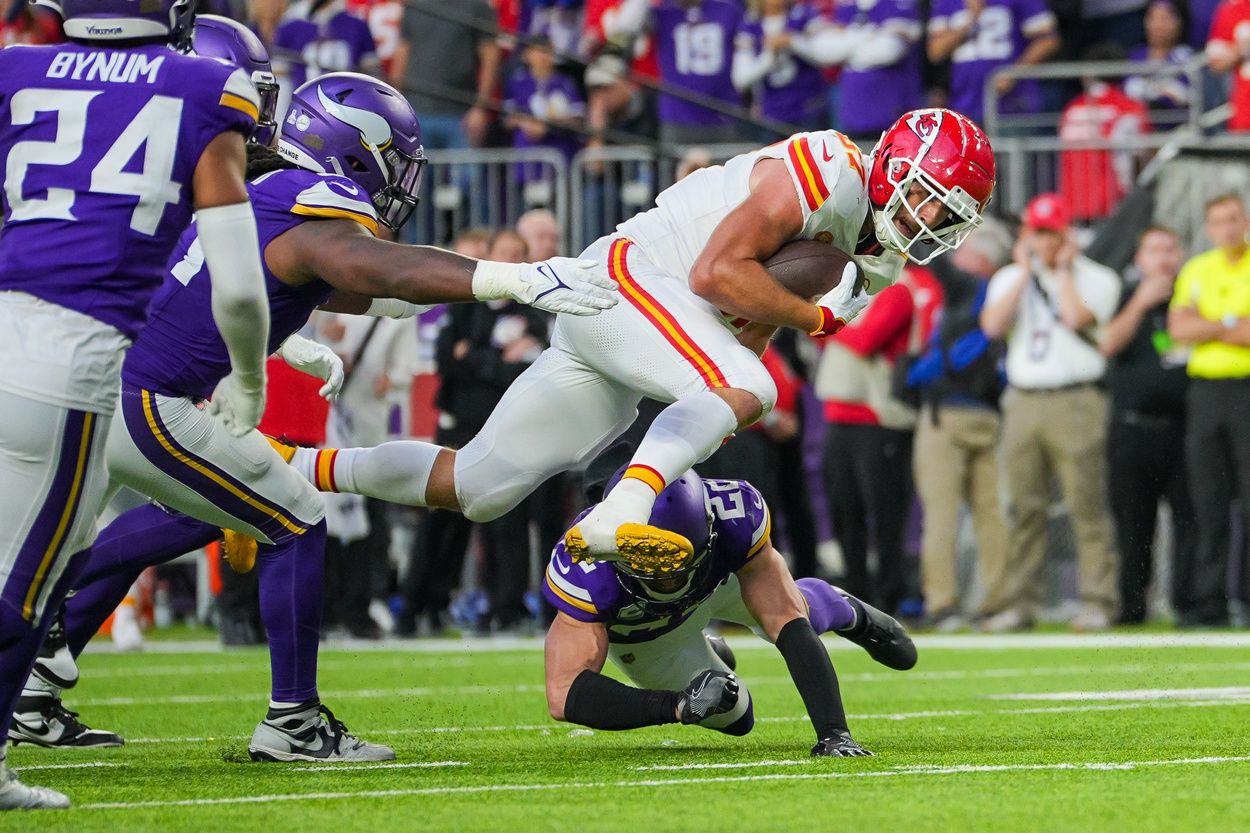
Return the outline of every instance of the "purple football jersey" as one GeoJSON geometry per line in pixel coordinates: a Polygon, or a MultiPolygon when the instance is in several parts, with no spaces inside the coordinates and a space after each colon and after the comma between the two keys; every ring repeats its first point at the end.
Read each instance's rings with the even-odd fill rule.
{"type": "MultiPolygon", "coordinates": [[[[988,77],[995,69],[1014,62],[1023,52],[1032,38],[1047,31],[1054,32],[1055,19],[1045,0],[987,0],[972,34],[951,54],[951,93],[949,107],[979,121],[984,111],[984,91],[988,77]]],[[[1042,105],[1041,88],[1035,81],[1021,81],[1000,102],[999,111],[1005,113],[1026,113],[1039,111],[1042,105]]],[[[954,28],[962,26],[967,17],[964,0],[933,0],[929,29],[954,28]]]]}
{"type": "MultiPolygon", "coordinates": [[[[792,53],[787,53],[759,85],[760,112],[766,117],[802,126],[814,125],[826,115],[827,97],[827,84],[820,69],[792,53]]],[[[820,15],[806,3],[800,2],[791,7],[785,19],[785,31],[793,35],[802,34],[820,15]]],[[[762,52],[765,38],[763,24],[759,16],[751,15],[741,25],[739,37],[748,39],[755,54],[762,52]]]]}
{"type": "MultiPolygon", "coordinates": [[[[572,78],[560,72],[540,81],[525,68],[519,68],[508,80],[504,108],[506,112],[530,115],[546,120],[558,120],[585,116],[585,103],[580,91],[572,78]]],[[[582,146],[578,135],[566,130],[548,129],[547,135],[540,139],[532,139],[519,129],[513,130],[513,145],[518,148],[548,147],[560,150],[569,158],[582,146]]],[[[517,177],[522,181],[542,178],[541,166],[536,163],[520,166],[517,177]]]]}
{"type": "Polygon", "coordinates": [[[834,15],[835,22],[842,26],[859,26],[866,36],[871,31],[890,31],[909,39],[909,50],[900,61],[889,66],[860,70],[845,66],[839,78],[838,129],[852,136],[861,137],[876,134],[890,126],[904,112],[923,105],[921,22],[917,0],[880,0],[865,10],[854,0],[840,0],[834,15]]]}
{"type": "MultiPolygon", "coordinates": [[[[664,0],[651,11],[660,78],[666,83],[731,104],[741,103],[732,81],[733,42],[743,17],[742,6],[722,0],[704,0],[694,7],[687,7],[674,0],[664,0]]],[[[659,119],[672,124],[720,126],[730,124],[732,119],[706,108],[669,95],[660,95],[659,119]]]]}
{"type": "Polygon", "coordinates": [[[190,219],[192,178],[202,153],[212,139],[227,130],[250,134],[257,115],[257,95],[246,74],[215,60],[181,55],[161,45],[111,50],[70,43],[51,46],[0,49],[0,170],[6,171],[0,244],[0,289],[21,291],[90,316],[133,338],[141,327],[148,302],[160,283],[171,251],[190,219]]]}
{"type": "Polygon", "coordinates": [[[309,17],[307,3],[293,7],[288,17],[278,27],[274,36],[274,57],[278,62],[289,63],[292,90],[326,73],[342,71],[361,71],[365,65],[376,62],[376,45],[367,23],[344,10],[341,2],[334,2],[309,17]]]}
{"type": "Polygon", "coordinates": [[[731,575],[743,567],[767,542],[770,531],[769,512],[759,492],[746,481],[704,479],[704,487],[714,514],[711,550],[686,593],[674,600],[660,601],[648,598],[633,580],[617,571],[610,562],[573,563],[561,541],[554,549],[543,583],[543,596],[558,610],[580,621],[606,623],[611,643],[636,643],[650,641],[678,627],[731,575]]]}
{"type": "MultiPolygon", "coordinates": [[[[121,373],[124,382],[164,395],[206,398],[231,370],[230,358],[212,316],[210,279],[194,223],[184,233],[170,261],[168,275],[151,304],[148,324],[128,353],[121,373]]],[[[262,176],[247,185],[257,222],[261,252],[282,233],[311,219],[352,219],[376,234],[378,222],[368,195],[348,178],[299,170],[279,170],[262,176]]],[[[283,341],[306,323],[311,312],[326,301],[333,289],[319,279],[296,287],[283,282],[264,265],[270,311],[269,352],[275,351],[283,341]]]]}

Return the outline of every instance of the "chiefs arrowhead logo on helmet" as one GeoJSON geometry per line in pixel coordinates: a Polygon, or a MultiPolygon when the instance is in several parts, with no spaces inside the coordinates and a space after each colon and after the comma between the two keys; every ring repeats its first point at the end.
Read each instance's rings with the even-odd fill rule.
{"type": "Polygon", "coordinates": [[[916,111],[908,117],[907,123],[914,133],[927,143],[931,143],[938,133],[941,125],[941,111],[929,110],[916,111]]]}

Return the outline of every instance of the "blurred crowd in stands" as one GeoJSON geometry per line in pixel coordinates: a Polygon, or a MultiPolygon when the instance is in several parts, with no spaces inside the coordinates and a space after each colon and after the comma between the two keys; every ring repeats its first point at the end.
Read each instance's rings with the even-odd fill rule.
{"type": "MultiPolygon", "coordinates": [[[[1169,614],[1180,627],[1250,625],[1250,226],[1242,196],[1225,194],[1205,206],[1207,251],[1187,252],[1176,232],[1160,224],[1141,229],[1128,269],[1115,271],[1081,254],[1076,231],[1109,214],[1132,186],[1136,154],[1080,149],[1079,142],[1147,134],[1185,122],[1177,112],[1230,104],[1227,131],[1250,131],[1250,0],[411,0],[205,0],[206,9],[248,21],[267,44],[286,90],[325,71],[352,70],[384,76],[408,96],[420,117],[427,149],[546,145],[569,156],[586,146],[660,142],[679,146],[768,141],[794,131],[834,127],[868,143],[903,110],[927,104],[953,107],[982,120],[988,93],[1002,117],[991,137],[1038,135],[1046,130],[1028,114],[1053,113],[1049,135],[1077,146],[1062,157],[1053,192],[1034,195],[1022,216],[991,219],[958,250],[880,290],[863,317],[825,343],[783,332],[764,356],[781,395],[768,419],[733,438],[700,472],[754,482],[774,509],[774,535],[797,575],[822,575],[885,609],[937,630],[1018,630],[1053,616],[1088,631],[1169,614]],[[1054,82],[992,73],[1060,60],[1133,61],[1142,69],[1054,82]]],[[[554,479],[510,515],[480,528],[457,516],[332,495],[326,624],[354,635],[534,632],[547,617],[535,589],[551,544],[585,502],[577,472],[554,479]]],[[[329,410],[315,395],[317,384],[274,361],[265,430],[307,444],[366,445],[413,434],[456,447],[473,436],[509,384],[547,345],[550,320],[530,308],[499,302],[434,310],[413,322],[317,314],[309,332],[343,356],[349,375],[341,398],[329,410]]],[[[559,218],[538,207],[507,229],[466,228],[441,243],[471,256],[522,262],[568,253],[559,218]]],[[[60,37],[52,17],[17,0],[0,0],[0,43],[39,43],[60,37]]],[[[223,575],[232,642],[257,638],[247,577],[223,575]]]]}

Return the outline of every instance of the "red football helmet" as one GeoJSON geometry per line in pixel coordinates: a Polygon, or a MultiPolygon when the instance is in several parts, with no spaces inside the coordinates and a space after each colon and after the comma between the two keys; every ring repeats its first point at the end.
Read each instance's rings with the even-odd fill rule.
{"type": "Polygon", "coordinates": [[[946,109],[923,109],[907,112],[882,134],[871,154],[868,192],[873,211],[876,237],[884,247],[907,255],[922,265],[939,254],[956,248],[968,234],[982,223],[982,213],[991,199],[995,181],[995,165],[993,153],[986,135],[976,124],[962,114],[946,109]],[[920,217],[922,209],[931,200],[938,200],[947,210],[947,217],[935,228],[930,228],[920,217]],[[906,198],[913,183],[924,185],[930,195],[913,207],[906,198]],[[899,210],[905,210],[919,230],[910,236],[895,220],[899,210]],[[911,251],[917,243],[933,245],[932,251],[923,255],[911,251]]]}

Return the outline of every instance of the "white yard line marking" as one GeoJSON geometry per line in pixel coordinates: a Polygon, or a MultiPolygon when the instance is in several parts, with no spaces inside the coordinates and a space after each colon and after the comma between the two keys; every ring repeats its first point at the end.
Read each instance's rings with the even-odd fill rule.
{"type": "MultiPolygon", "coordinates": [[[[1144,664],[1123,664],[1098,666],[1072,665],[1045,667],[995,668],[971,670],[913,671],[907,673],[907,680],[958,680],[983,678],[998,679],[1044,677],[1158,673],[1158,667],[1144,664]]],[[[506,693],[532,693],[545,691],[544,686],[535,684],[436,686],[333,691],[324,692],[324,698],[362,698],[449,696],[479,695],[494,696],[506,693]]],[[[242,695],[236,694],[186,694],[152,698],[130,697],[89,698],[75,701],[80,706],[110,707],[140,705],[181,705],[236,701],[242,695]]],[[[1165,669],[1170,673],[1198,671],[1250,671],[1250,662],[1218,663],[1174,663],[1165,669]]],[[[864,672],[839,675],[842,682],[894,682],[903,679],[898,672],[864,672]]],[[[746,678],[746,684],[756,686],[791,684],[789,676],[754,676],[746,678]]],[[[214,669],[206,667],[199,670],[199,674],[212,674],[214,669]]],[[[255,693],[252,697],[258,700],[266,699],[265,693],[255,693]]],[[[268,671],[262,665],[256,669],[260,674],[268,671]]],[[[85,671],[83,676],[94,677],[95,672],[85,671]]],[[[1077,699],[1057,697],[1052,699],[1077,699]]]]}
{"type": "MultiPolygon", "coordinates": [[[[1093,634],[1034,633],[1012,634],[917,635],[914,639],[920,649],[1000,650],[1009,649],[1054,649],[1155,648],[1250,647],[1250,631],[1206,633],[1115,633],[1093,634]]],[[[448,639],[394,639],[381,641],[329,640],[323,643],[322,656],[384,652],[397,652],[419,654],[443,653],[468,656],[484,653],[541,652],[544,643],[543,636],[448,639]]],[[[226,651],[216,640],[145,642],[144,652],[155,654],[217,654],[226,651]]],[[[753,636],[733,633],[726,638],[735,650],[772,650],[772,646],[753,636]]],[[[831,649],[859,650],[856,645],[832,635],[825,640],[831,649]]],[[[92,653],[119,653],[110,642],[100,641],[89,646],[92,653]]],[[[260,654],[263,649],[257,648],[253,652],[260,654]]]]}
{"type": "Polygon", "coordinates": [[[292,772],[336,772],[387,769],[413,769],[461,767],[466,767],[472,765],[467,761],[433,761],[431,762],[392,763],[360,764],[341,764],[320,766],[304,767],[288,770],[292,772]]]}
{"type": "Polygon", "coordinates": [[[55,764],[14,766],[13,769],[20,773],[34,771],[90,768],[113,767],[122,767],[130,765],[126,762],[100,762],[90,762],[55,764]]]}
{"type": "Polygon", "coordinates": [[[1115,762],[1079,762],[991,765],[965,765],[848,772],[779,773],[691,778],[520,784],[492,784],[351,792],[330,792],[241,796],[182,800],[103,803],[77,805],[79,810],[133,809],[185,806],[203,806],[320,800],[402,797],[434,795],[466,795],[492,793],[598,789],[644,788],[742,782],[819,780],[998,773],[1020,771],[1118,771],[1152,767],[1212,765],[1250,762],[1250,756],[1211,757],[1115,762]]]}
{"type": "Polygon", "coordinates": [[[740,769],[750,768],[804,766],[811,764],[814,759],[809,758],[804,760],[765,760],[749,762],[691,763],[672,765],[658,765],[640,766],[634,767],[635,771],[676,771],[699,770],[740,769]]]}
{"type": "MultiPolygon", "coordinates": [[[[1026,715],[1118,711],[1140,709],[1230,707],[1250,705],[1250,700],[1220,699],[1214,700],[1129,702],[1107,704],[973,710],[969,709],[936,710],[909,712],[849,714],[848,719],[854,721],[899,721],[930,718],[1026,715]]],[[[364,729],[359,734],[368,736],[479,733],[532,731],[563,733],[568,725],[551,722],[542,724],[424,727],[414,727],[387,729],[364,729]]],[[[200,743],[245,740],[251,735],[223,736],[209,737],[185,737],[127,738],[126,744],[200,743]]],[[[809,720],[806,715],[757,717],[758,722],[799,722],[809,720]]]]}
{"type": "Polygon", "coordinates": [[[1139,689],[1104,691],[1089,690],[1057,692],[1013,693],[987,695],[988,699],[1001,700],[1080,701],[1129,701],[1190,700],[1196,699],[1215,700],[1221,699],[1236,700],[1250,699],[1250,687],[1236,687],[1139,689]]]}
{"type": "MultiPolygon", "coordinates": [[[[208,676],[231,673],[269,675],[268,656],[258,656],[255,663],[215,663],[172,665],[134,668],[95,667],[88,654],[86,668],[82,669],[82,676],[92,679],[146,677],[185,676],[208,676]]],[[[410,657],[386,658],[364,655],[349,659],[319,660],[318,669],[324,671],[394,668],[406,669],[413,668],[463,668],[475,665],[474,661],[466,657],[410,657]]]]}

